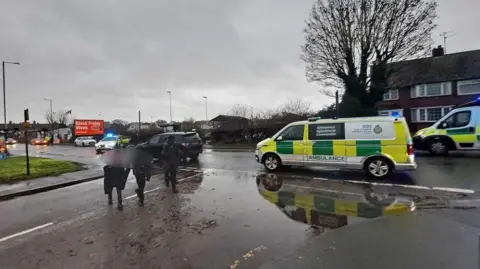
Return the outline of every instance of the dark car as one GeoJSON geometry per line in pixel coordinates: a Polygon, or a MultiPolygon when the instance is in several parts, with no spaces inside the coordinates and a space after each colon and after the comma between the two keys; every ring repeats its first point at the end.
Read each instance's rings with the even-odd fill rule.
{"type": "Polygon", "coordinates": [[[198,133],[194,132],[173,132],[171,133],[164,133],[155,135],[148,140],[147,142],[137,145],[137,148],[146,150],[155,158],[161,160],[163,147],[165,141],[169,136],[173,136],[175,139],[175,143],[180,144],[186,148],[187,156],[185,157],[189,157],[195,161],[203,150],[203,143],[201,138],[198,133]]]}

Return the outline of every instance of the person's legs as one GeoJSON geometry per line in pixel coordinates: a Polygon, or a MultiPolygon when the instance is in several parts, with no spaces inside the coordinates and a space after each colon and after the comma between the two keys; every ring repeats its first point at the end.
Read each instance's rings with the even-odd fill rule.
{"type": "Polygon", "coordinates": [[[119,187],[116,187],[117,194],[118,204],[118,209],[121,210],[123,209],[122,199],[122,195],[121,190],[119,187]]]}
{"type": "Polygon", "coordinates": [[[140,205],[143,205],[144,203],[144,197],[145,179],[144,174],[140,173],[139,174],[141,175],[136,176],[136,180],[138,188],[136,190],[137,195],[139,199],[140,205]]]}
{"type": "Polygon", "coordinates": [[[108,194],[108,204],[111,205],[113,204],[112,192],[111,190],[108,194]]]}
{"type": "Polygon", "coordinates": [[[176,187],[177,182],[176,179],[176,168],[174,167],[173,166],[170,170],[170,181],[172,185],[172,191],[175,193],[179,192],[178,191],[176,187]]]}
{"type": "Polygon", "coordinates": [[[169,182],[170,184],[169,179],[170,175],[169,168],[167,167],[165,168],[163,169],[165,169],[164,176],[165,184],[168,189],[169,186],[169,182]]]}

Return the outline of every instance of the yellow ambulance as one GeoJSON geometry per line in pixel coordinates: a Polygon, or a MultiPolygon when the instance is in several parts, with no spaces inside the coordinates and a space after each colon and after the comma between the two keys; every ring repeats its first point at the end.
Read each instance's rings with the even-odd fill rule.
{"type": "Polygon", "coordinates": [[[290,123],[273,136],[258,143],[256,147],[255,156],[257,162],[262,163],[267,170],[272,171],[277,170],[283,166],[328,167],[363,170],[369,175],[378,178],[388,177],[394,170],[413,170],[417,168],[413,152],[412,140],[408,126],[404,117],[359,117],[357,118],[323,119],[319,118],[311,118],[307,120],[290,123]]]}
{"type": "Polygon", "coordinates": [[[456,107],[430,127],[419,130],[413,137],[414,148],[420,150],[427,150],[434,155],[447,155],[449,151],[455,150],[462,151],[476,151],[480,150],[480,99],[456,107]]]}

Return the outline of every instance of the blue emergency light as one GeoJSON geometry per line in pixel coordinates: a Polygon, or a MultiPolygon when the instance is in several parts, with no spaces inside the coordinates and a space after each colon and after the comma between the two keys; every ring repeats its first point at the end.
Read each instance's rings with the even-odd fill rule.
{"type": "Polygon", "coordinates": [[[391,113],[391,116],[394,117],[399,117],[400,116],[399,112],[395,111],[391,113]]]}
{"type": "Polygon", "coordinates": [[[108,133],[107,132],[106,137],[113,137],[113,134],[112,133],[108,133]]]}

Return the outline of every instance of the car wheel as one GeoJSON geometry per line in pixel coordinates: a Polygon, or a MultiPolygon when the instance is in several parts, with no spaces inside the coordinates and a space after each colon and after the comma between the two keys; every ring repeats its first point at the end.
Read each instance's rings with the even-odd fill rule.
{"type": "Polygon", "coordinates": [[[278,170],[281,166],[281,161],[277,155],[273,154],[270,153],[265,156],[264,161],[263,163],[265,168],[270,171],[274,171],[278,170]]]}
{"type": "Polygon", "coordinates": [[[74,147],[78,147],[78,145],[75,141],[74,146],[74,147]]]}
{"type": "Polygon", "coordinates": [[[435,140],[431,139],[433,140],[429,141],[427,146],[429,151],[432,155],[447,155],[449,150],[448,146],[445,142],[445,141],[441,139],[435,140]]]}
{"type": "Polygon", "coordinates": [[[199,156],[198,152],[197,154],[196,154],[189,156],[191,160],[197,160],[199,156]]]}
{"type": "Polygon", "coordinates": [[[86,146],[84,142],[82,142],[82,147],[85,147],[86,146]]]}
{"type": "Polygon", "coordinates": [[[364,167],[368,175],[377,178],[384,178],[388,176],[392,173],[393,167],[391,163],[391,161],[384,157],[372,157],[367,160],[364,167]]]}

